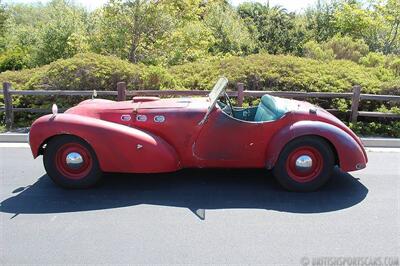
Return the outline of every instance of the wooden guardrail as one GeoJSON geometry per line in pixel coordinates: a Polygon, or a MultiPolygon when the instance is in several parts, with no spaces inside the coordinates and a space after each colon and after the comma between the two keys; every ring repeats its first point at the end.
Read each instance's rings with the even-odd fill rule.
{"type": "MultiPolygon", "coordinates": [[[[387,118],[400,119],[400,114],[375,112],[358,111],[359,104],[361,100],[388,101],[400,102],[400,96],[392,95],[361,94],[361,87],[357,85],[353,87],[353,91],[348,93],[311,92],[275,91],[252,91],[244,90],[244,83],[237,83],[237,91],[227,91],[228,95],[232,97],[236,97],[238,106],[242,106],[245,97],[260,97],[265,94],[276,96],[299,99],[312,98],[337,98],[352,99],[351,110],[347,110],[350,114],[350,122],[356,123],[358,116],[366,117],[387,118]]],[[[12,128],[14,113],[19,112],[44,113],[50,113],[50,109],[32,108],[14,108],[12,104],[12,95],[35,96],[85,96],[92,97],[94,91],[88,90],[83,91],[63,90],[12,90],[12,85],[9,83],[3,83],[4,107],[0,107],[0,112],[5,112],[6,129],[12,128]]],[[[97,96],[116,96],[118,101],[125,101],[127,97],[142,96],[159,96],[163,97],[168,96],[207,96],[210,91],[200,90],[127,90],[126,82],[118,82],[116,91],[97,91],[97,96]]],[[[327,111],[334,113],[340,112],[339,110],[331,109],[327,111]]],[[[66,111],[60,108],[59,112],[66,111]]]]}

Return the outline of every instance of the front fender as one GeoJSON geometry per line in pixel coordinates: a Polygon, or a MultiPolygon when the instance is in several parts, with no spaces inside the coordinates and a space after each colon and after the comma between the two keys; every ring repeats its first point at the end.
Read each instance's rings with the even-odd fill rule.
{"type": "Polygon", "coordinates": [[[267,157],[266,165],[268,169],[272,169],[276,162],[282,150],[287,143],[294,139],[302,136],[313,135],[321,137],[325,139],[331,143],[335,149],[339,160],[339,166],[342,170],[347,172],[357,170],[364,168],[367,162],[364,149],[353,137],[343,130],[333,125],[319,121],[300,121],[283,128],[274,135],[269,143],[266,153],[266,159],[267,157]]]}
{"type": "Polygon", "coordinates": [[[176,152],[173,147],[161,138],[150,133],[126,126],[97,119],[74,114],[57,114],[56,116],[50,115],[44,116],[35,121],[32,126],[30,132],[29,139],[32,152],[35,158],[39,155],[40,149],[45,142],[50,138],[59,135],[67,134],[77,136],[83,139],[92,146],[95,152],[99,161],[100,167],[104,172],[141,173],[172,172],[180,169],[180,161],[176,152]]]}

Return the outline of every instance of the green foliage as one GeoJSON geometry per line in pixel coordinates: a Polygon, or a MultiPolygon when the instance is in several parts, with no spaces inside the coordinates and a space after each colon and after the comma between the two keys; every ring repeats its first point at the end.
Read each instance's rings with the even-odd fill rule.
{"type": "Polygon", "coordinates": [[[364,93],[388,92],[389,88],[400,88],[400,82],[391,72],[383,73],[380,69],[364,67],[353,62],[342,60],[335,60],[324,62],[291,56],[261,54],[244,57],[234,56],[219,59],[215,58],[174,66],[167,68],[159,66],[146,66],[142,64],[132,64],[127,61],[111,56],[103,56],[91,53],[77,55],[70,59],[62,59],[42,67],[16,72],[8,71],[0,74],[0,82],[9,81],[18,89],[50,89],[107,90],[115,88],[118,81],[126,81],[132,89],[161,89],[178,87],[184,89],[210,89],[215,81],[219,76],[224,75],[230,80],[232,85],[237,82],[244,82],[247,89],[260,90],[266,89],[283,90],[341,92],[350,91],[353,85],[360,84],[363,88],[364,93]]]}
{"type": "Polygon", "coordinates": [[[370,45],[371,49],[378,50],[386,54],[397,53],[397,55],[400,51],[400,36],[399,38],[400,30],[400,2],[397,0],[393,0],[381,1],[375,0],[377,1],[372,1],[372,16],[377,26],[375,32],[375,37],[370,45]]]}
{"type": "Polygon", "coordinates": [[[368,53],[369,49],[368,47],[362,39],[355,40],[350,37],[344,37],[336,36],[329,40],[323,45],[325,49],[332,49],[335,55],[335,59],[343,59],[350,60],[354,62],[359,62],[360,58],[364,56],[368,53]]]}
{"type": "Polygon", "coordinates": [[[12,83],[14,88],[26,90],[44,89],[59,90],[115,90],[117,82],[124,81],[128,83],[128,89],[158,89],[171,88],[175,86],[174,80],[167,70],[161,67],[155,66],[148,67],[141,65],[132,64],[127,61],[111,56],[103,56],[96,54],[89,53],[87,54],[79,54],[69,59],[60,59],[48,65],[34,69],[25,70],[17,72],[8,71],[0,74],[0,82],[8,81],[12,83]]]}
{"type": "Polygon", "coordinates": [[[5,25],[7,18],[7,16],[5,8],[0,0],[0,38],[4,36],[5,29],[5,25]]]}
{"type": "Polygon", "coordinates": [[[199,59],[207,57],[215,42],[215,39],[210,29],[209,29],[203,24],[198,21],[189,22],[177,29],[167,37],[165,41],[158,43],[159,49],[161,54],[160,59],[161,60],[168,65],[176,65],[195,61],[199,59]]]}
{"type": "Polygon", "coordinates": [[[390,69],[394,72],[396,76],[400,76],[400,57],[396,57],[395,59],[389,61],[388,64],[390,69]]]}
{"type": "Polygon", "coordinates": [[[156,43],[162,41],[174,27],[174,18],[163,9],[163,5],[158,5],[149,0],[133,0],[129,1],[115,0],[110,0],[103,9],[96,13],[98,17],[95,22],[93,31],[94,39],[92,41],[95,51],[101,53],[115,55],[120,57],[129,59],[133,63],[143,62],[148,63],[155,63],[157,54],[156,43]]]}
{"type": "Polygon", "coordinates": [[[334,15],[334,21],[337,32],[345,36],[350,36],[353,38],[361,39],[368,36],[374,30],[376,26],[376,21],[372,17],[372,11],[362,8],[362,4],[361,1],[342,1],[335,10],[334,15]]]}
{"type": "Polygon", "coordinates": [[[85,19],[86,14],[84,10],[75,6],[64,0],[54,0],[45,6],[38,4],[29,5],[19,4],[11,5],[9,9],[9,18],[5,23],[4,46],[6,53],[13,54],[15,50],[22,49],[26,57],[20,60],[26,62],[25,67],[32,67],[49,63],[60,58],[68,58],[80,52],[84,52],[88,50],[86,36],[88,35],[86,30],[85,19]]]}
{"type": "Polygon", "coordinates": [[[68,58],[78,53],[84,52],[88,51],[89,45],[88,47],[87,33],[84,20],[86,13],[82,10],[69,4],[63,0],[56,0],[51,2],[46,10],[46,26],[43,27],[40,35],[40,39],[37,52],[37,57],[36,62],[40,65],[47,64],[61,58],[68,58]]]}
{"type": "Polygon", "coordinates": [[[302,28],[302,24],[298,22],[294,13],[287,12],[287,10],[277,6],[272,7],[258,3],[253,3],[247,2],[239,6],[238,11],[239,15],[244,19],[251,33],[257,40],[257,50],[266,51],[273,54],[290,53],[300,54],[302,49],[301,45],[304,40],[305,34],[305,28],[302,28]]]}
{"type": "Polygon", "coordinates": [[[377,108],[376,111],[386,113],[391,113],[400,114],[400,107],[398,106],[394,106],[390,108],[388,108],[384,105],[381,105],[381,107],[377,108]]]}
{"type": "Polygon", "coordinates": [[[320,60],[326,60],[339,59],[350,60],[354,62],[359,62],[362,57],[366,56],[369,50],[367,45],[365,44],[363,40],[354,40],[350,37],[346,37],[334,36],[334,37],[325,42],[319,44],[314,41],[307,42],[304,46],[304,55],[307,57],[320,60]]]}
{"type": "MultiPolygon", "coordinates": [[[[176,65],[203,59],[212,56],[246,55],[261,52],[267,52],[271,54],[288,54],[301,55],[320,60],[330,60],[332,56],[332,49],[336,59],[347,59],[356,62],[362,57],[366,57],[368,52],[388,54],[398,54],[400,50],[400,3],[396,0],[369,0],[368,6],[358,1],[337,0],[333,1],[321,0],[303,13],[288,12],[283,7],[266,5],[258,3],[243,3],[237,9],[223,0],[166,0],[162,1],[148,0],[109,0],[104,6],[89,13],[67,0],[53,0],[46,4],[9,4],[5,9],[0,3],[0,49],[10,54],[15,49],[21,48],[25,52],[24,67],[29,68],[46,64],[60,58],[69,58],[78,53],[91,52],[115,56],[137,63],[156,65],[176,65]]],[[[384,67],[397,72],[397,63],[385,62],[384,67]]],[[[374,63],[375,57],[364,58],[362,63],[369,66],[374,63]]]]}
{"type": "Polygon", "coordinates": [[[350,105],[349,104],[347,100],[345,99],[333,99],[333,104],[338,110],[342,112],[347,112],[345,111],[349,110],[350,105]]]}
{"type": "Polygon", "coordinates": [[[29,55],[22,49],[18,47],[16,47],[16,48],[12,50],[8,50],[1,54],[0,55],[0,72],[3,72],[9,70],[20,70],[24,68],[28,65],[27,58],[29,55]]]}
{"type": "Polygon", "coordinates": [[[338,6],[338,2],[334,1],[330,2],[318,0],[315,6],[308,8],[305,12],[306,27],[308,32],[309,38],[319,43],[326,41],[334,36],[337,32],[335,25],[334,15],[338,6]]]}
{"type": "Polygon", "coordinates": [[[363,136],[380,136],[385,137],[400,138],[400,121],[393,121],[388,123],[368,122],[358,122],[355,124],[350,123],[348,126],[357,134],[363,136]]]}
{"type": "Polygon", "coordinates": [[[232,7],[225,4],[215,3],[208,6],[206,12],[204,19],[204,22],[211,31],[214,38],[214,43],[211,48],[212,54],[237,54],[235,55],[251,53],[254,48],[252,41],[251,36],[244,23],[240,18],[232,7]]]}
{"type": "Polygon", "coordinates": [[[314,41],[308,41],[304,46],[304,56],[310,58],[323,61],[332,60],[335,58],[334,51],[331,49],[326,49],[326,50],[320,45],[314,41]]]}
{"type": "Polygon", "coordinates": [[[390,71],[382,73],[380,69],[367,68],[350,61],[340,60],[336,60],[325,62],[291,56],[276,56],[264,54],[259,54],[246,57],[232,57],[216,60],[208,60],[172,67],[170,71],[175,77],[176,82],[182,87],[193,89],[208,89],[219,76],[224,75],[232,82],[244,82],[247,89],[257,90],[270,89],[278,90],[309,91],[341,92],[350,91],[352,86],[356,84],[361,84],[365,93],[376,93],[380,91],[382,83],[396,78],[390,71]]]}
{"type": "Polygon", "coordinates": [[[361,58],[360,59],[359,63],[367,67],[379,67],[384,65],[385,63],[385,56],[381,53],[370,52],[365,56],[361,58]]]}

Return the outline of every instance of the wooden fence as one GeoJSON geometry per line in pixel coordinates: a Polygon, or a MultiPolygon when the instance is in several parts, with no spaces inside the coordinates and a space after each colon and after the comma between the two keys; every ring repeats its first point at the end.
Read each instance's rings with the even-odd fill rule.
{"type": "MultiPolygon", "coordinates": [[[[385,118],[400,119],[400,114],[374,112],[358,111],[360,100],[387,101],[400,102],[400,96],[392,95],[361,94],[361,87],[357,85],[352,87],[352,92],[346,93],[309,92],[277,91],[252,91],[244,90],[244,83],[237,83],[237,91],[228,91],[229,97],[237,97],[237,106],[242,106],[245,97],[260,97],[265,94],[296,99],[315,98],[338,98],[351,99],[351,110],[347,110],[350,114],[350,121],[354,123],[357,121],[358,116],[368,117],[385,118]]],[[[19,112],[44,113],[50,113],[50,109],[30,108],[14,108],[12,102],[12,95],[35,96],[86,96],[91,97],[94,92],[87,90],[83,91],[63,90],[12,90],[12,85],[9,83],[3,83],[4,107],[0,108],[0,112],[5,112],[5,120],[7,130],[12,128],[14,113],[19,112]]],[[[127,90],[126,82],[118,82],[116,91],[97,91],[97,96],[116,96],[118,101],[125,101],[127,97],[142,96],[203,96],[207,96],[210,91],[198,90],[190,90],[186,91],[180,90],[127,90]]],[[[334,113],[340,112],[339,110],[331,109],[327,111],[334,113]]]]}

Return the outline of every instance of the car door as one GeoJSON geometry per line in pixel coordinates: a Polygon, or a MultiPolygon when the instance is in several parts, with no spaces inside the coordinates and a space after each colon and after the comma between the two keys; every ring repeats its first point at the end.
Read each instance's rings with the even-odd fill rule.
{"type": "Polygon", "coordinates": [[[220,110],[217,107],[210,115],[208,119],[204,124],[193,146],[193,154],[198,160],[203,162],[200,166],[207,167],[262,167],[265,163],[265,151],[267,139],[263,131],[262,123],[257,123],[239,120],[231,117],[220,110]]]}

